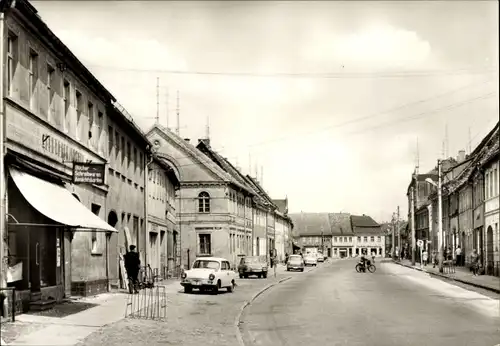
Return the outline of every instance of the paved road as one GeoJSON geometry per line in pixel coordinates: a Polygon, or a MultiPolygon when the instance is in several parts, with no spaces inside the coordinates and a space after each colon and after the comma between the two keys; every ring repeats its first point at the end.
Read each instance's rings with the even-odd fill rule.
{"type": "Polygon", "coordinates": [[[219,295],[201,294],[196,291],[190,294],[183,293],[182,287],[178,283],[168,296],[167,320],[163,322],[133,319],[126,319],[110,325],[91,335],[77,345],[84,346],[104,345],[108,346],[137,345],[170,345],[195,346],[204,345],[227,346],[237,346],[236,329],[234,325],[234,321],[240,310],[241,306],[262,288],[287,276],[305,275],[301,273],[288,273],[280,270],[276,278],[271,276],[266,279],[249,278],[236,280],[238,285],[234,293],[223,292],[219,295]]]}
{"type": "Polygon", "coordinates": [[[500,307],[498,299],[494,299],[433,278],[423,273],[391,263],[377,263],[377,273],[355,273],[353,260],[345,260],[326,265],[315,271],[285,282],[262,295],[246,309],[242,317],[243,322],[241,329],[246,346],[296,346],[308,345],[391,346],[413,345],[422,346],[492,346],[500,343],[500,307]]]}

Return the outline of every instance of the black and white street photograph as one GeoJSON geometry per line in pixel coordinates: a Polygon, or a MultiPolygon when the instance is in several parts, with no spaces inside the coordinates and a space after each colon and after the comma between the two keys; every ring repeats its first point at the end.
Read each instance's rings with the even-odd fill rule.
{"type": "Polygon", "coordinates": [[[500,263],[499,2],[495,0],[227,0],[0,0],[0,346],[305,346],[500,346],[500,263]]]}

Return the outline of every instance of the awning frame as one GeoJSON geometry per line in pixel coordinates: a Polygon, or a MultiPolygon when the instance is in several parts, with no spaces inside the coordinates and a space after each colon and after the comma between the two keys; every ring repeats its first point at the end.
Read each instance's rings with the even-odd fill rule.
{"type": "Polygon", "coordinates": [[[57,224],[25,223],[20,222],[10,213],[6,215],[11,218],[16,222],[12,223],[8,223],[7,226],[31,227],[62,227],[64,231],[69,231],[73,233],[75,232],[90,233],[88,232],[107,233],[113,233],[113,232],[106,230],[89,228],[75,227],[70,226],[61,224],[57,224]]]}

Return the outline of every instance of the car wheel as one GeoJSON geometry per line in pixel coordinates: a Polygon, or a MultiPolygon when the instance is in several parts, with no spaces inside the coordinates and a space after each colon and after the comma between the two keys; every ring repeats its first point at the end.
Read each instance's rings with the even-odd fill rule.
{"type": "Polygon", "coordinates": [[[304,272],[304,268],[303,268],[299,271],[304,272]]]}
{"type": "Polygon", "coordinates": [[[246,279],[249,277],[248,274],[245,274],[244,277],[246,279]]]}
{"type": "Polygon", "coordinates": [[[239,278],[242,279],[244,276],[241,274],[239,274],[239,278]]]}
{"type": "Polygon", "coordinates": [[[186,286],[184,288],[184,293],[191,293],[192,291],[192,287],[186,286]]]}
{"type": "Polygon", "coordinates": [[[263,278],[267,278],[267,272],[265,272],[262,274],[263,278]]]}
{"type": "Polygon", "coordinates": [[[234,279],[231,283],[231,284],[228,288],[227,286],[227,291],[231,293],[233,293],[236,285],[235,284],[234,279]]]}
{"type": "Polygon", "coordinates": [[[260,279],[262,276],[262,274],[260,273],[256,275],[258,276],[257,277],[260,279]]]}
{"type": "Polygon", "coordinates": [[[217,283],[217,285],[212,289],[212,293],[216,295],[219,293],[219,290],[221,286],[221,284],[220,279],[217,283]]]}

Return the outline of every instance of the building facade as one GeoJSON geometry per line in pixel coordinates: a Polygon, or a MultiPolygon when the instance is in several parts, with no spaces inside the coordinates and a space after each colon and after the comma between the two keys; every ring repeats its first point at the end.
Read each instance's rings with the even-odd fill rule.
{"type": "Polygon", "coordinates": [[[498,129],[493,139],[493,143],[490,144],[489,154],[482,165],[484,172],[484,229],[485,233],[483,237],[485,241],[484,248],[484,252],[485,266],[487,274],[500,276],[500,258],[499,249],[500,245],[499,222],[499,199],[499,177],[500,163],[498,150],[499,146],[498,129]]]}
{"type": "Polygon", "coordinates": [[[369,216],[365,215],[357,216],[359,215],[351,215],[351,223],[353,231],[355,235],[355,254],[361,254],[365,253],[371,256],[384,256],[385,252],[385,236],[380,224],[379,224],[369,216]]]}
{"type": "Polygon", "coordinates": [[[3,269],[2,286],[6,284],[16,288],[24,309],[47,300],[57,301],[71,295],[83,295],[100,293],[109,289],[109,282],[113,280],[113,240],[117,235],[116,222],[106,222],[114,204],[108,202],[112,189],[123,192],[123,184],[113,184],[109,169],[108,124],[124,121],[123,114],[113,111],[115,99],[95,78],[42,21],[35,8],[26,1],[20,0],[12,3],[5,13],[3,37],[5,50],[1,53],[4,70],[3,79],[2,111],[6,138],[5,173],[7,224],[1,239],[6,243],[7,270],[3,269]]]}
{"type": "Polygon", "coordinates": [[[148,165],[148,185],[147,189],[148,195],[148,223],[147,227],[148,237],[148,257],[147,264],[149,264],[154,275],[164,279],[174,276],[175,264],[174,250],[175,246],[173,236],[176,226],[175,192],[179,187],[179,180],[174,170],[167,162],[156,156],[153,156],[148,165]]]}
{"type": "Polygon", "coordinates": [[[287,216],[288,212],[288,198],[283,199],[273,200],[273,204],[277,206],[275,213],[275,246],[277,253],[278,260],[281,262],[284,261],[286,254],[292,254],[293,250],[291,241],[292,239],[292,229],[293,225],[290,218],[287,216]]]}

